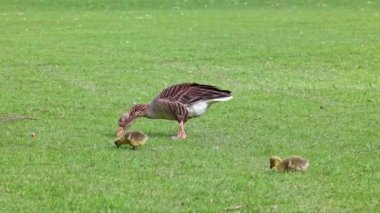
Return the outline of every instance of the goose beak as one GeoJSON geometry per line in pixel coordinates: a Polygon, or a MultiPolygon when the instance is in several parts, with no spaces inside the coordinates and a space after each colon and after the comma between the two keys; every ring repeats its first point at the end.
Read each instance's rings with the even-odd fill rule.
{"type": "Polygon", "coordinates": [[[119,127],[116,133],[116,137],[118,138],[123,135],[124,131],[124,128],[123,127],[119,127]]]}

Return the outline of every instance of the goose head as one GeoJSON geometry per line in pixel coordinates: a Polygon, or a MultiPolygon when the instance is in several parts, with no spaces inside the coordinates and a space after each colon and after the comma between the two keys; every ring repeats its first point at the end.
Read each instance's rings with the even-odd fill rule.
{"type": "Polygon", "coordinates": [[[127,112],[122,115],[119,119],[118,123],[119,127],[119,129],[121,128],[126,129],[132,125],[133,121],[137,118],[142,116],[146,116],[148,108],[148,105],[144,104],[136,104],[127,112]]]}
{"type": "Polygon", "coordinates": [[[134,119],[130,114],[128,111],[127,113],[125,113],[120,117],[118,121],[119,129],[121,128],[125,129],[129,127],[132,123],[134,119]]]}

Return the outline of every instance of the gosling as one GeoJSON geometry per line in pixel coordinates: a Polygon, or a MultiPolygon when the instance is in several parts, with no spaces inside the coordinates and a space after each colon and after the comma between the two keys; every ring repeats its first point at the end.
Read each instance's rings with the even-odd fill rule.
{"type": "Polygon", "coordinates": [[[141,132],[135,131],[131,132],[128,132],[116,138],[114,142],[118,149],[121,145],[126,144],[131,145],[133,150],[134,150],[138,147],[144,145],[148,139],[148,136],[145,134],[141,132]]]}
{"type": "Polygon", "coordinates": [[[302,171],[302,172],[306,171],[309,166],[309,160],[305,159],[301,157],[295,156],[290,157],[284,160],[276,156],[272,156],[270,159],[270,169],[275,168],[279,171],[281,172],[294,171],[302,171]]]}

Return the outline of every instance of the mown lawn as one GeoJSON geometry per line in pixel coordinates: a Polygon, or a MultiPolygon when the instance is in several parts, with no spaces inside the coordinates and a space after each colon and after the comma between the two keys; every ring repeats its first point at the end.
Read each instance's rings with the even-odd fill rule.
{"type": "Polygon", "coordinates": [[[109,3],[94,0],[12,1],[0,0],[0,21],[0,208],[1,212],[104,211],[139,212],[220,212],[230,207],[243,207],[237,211],[254,212],[380,212],[380,200],[380,7],[377,1],[182,1],[113,1],[109,3]],[[135,103],[147,103],[164,87],[181,82],[197,82],[215,85],[233,92],[234,100],[213,106],[208,113],[187,123],[188,140],[174,142],[169,138],[177,132],[177,122],[170,121],[139,119],[131,129],[142,131],[150,136],[148,143],[135,152],[127,147],[117,149],[113,143],[118,117],[135,103]],[[269,156],[274,155],[285,157],[294,154],[308,158],[312,164],[307,172],[280,174],[269,170],[269,156]],[[7,120],[12,116],[29,116],[37,120],[24,119],[7,120]]]}

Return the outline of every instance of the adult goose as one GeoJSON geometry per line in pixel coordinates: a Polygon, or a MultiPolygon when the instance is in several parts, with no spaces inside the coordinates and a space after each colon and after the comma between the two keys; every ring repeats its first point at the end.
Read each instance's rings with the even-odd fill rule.
{"type": "Polygon", "coordinates": [[[127,128],[131,125],[136,118],[143,117],[154,119],[159,119],[176,120],[179,124],[179,130],[177,136],[171,137],[174,139],[185,139],[187,136],[185,130],[185,124],[188,119],[200,116],[205,113],[210,106],[215,103],[231,100],[233,98],[230,91],[220,89],[214,86],[195,83],[183,83],[179,84],[173,85],[165,89],[148,104],[136,104],[127,112],[121,116],[118,123],[119,125],[118,134],[122,133],[127,128]]]}

